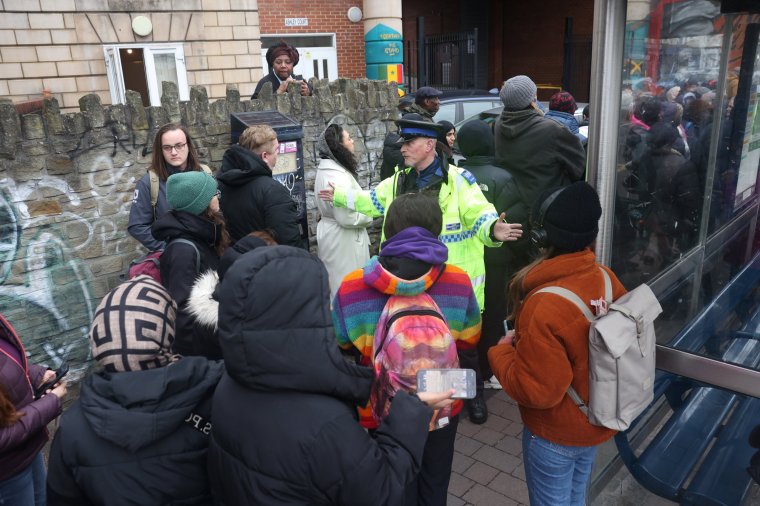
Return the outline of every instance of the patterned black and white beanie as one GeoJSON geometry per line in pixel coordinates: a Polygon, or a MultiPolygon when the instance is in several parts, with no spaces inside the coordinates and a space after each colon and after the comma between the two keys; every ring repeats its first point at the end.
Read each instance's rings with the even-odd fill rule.
{"type": "Polygon", "coordinates": [[[139,276],[119,285],[105,296],[97,308],[90,330],[89,338],[93,356],[107,372],[120,372],[144,370],[165,366],[178,358],[170,350],[175,333],[176,304],[163,286],[147,276],[139,276]]]}

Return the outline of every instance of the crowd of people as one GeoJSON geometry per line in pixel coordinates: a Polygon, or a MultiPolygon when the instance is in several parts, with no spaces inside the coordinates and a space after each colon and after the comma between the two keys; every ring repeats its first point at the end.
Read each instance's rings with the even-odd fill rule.
{"type": "MultiPolygon", "coordinates": [[[[481,424],[489,418],[483,388],[502,388],[518,402],[524,423],[523,452],[531,504],[584,504],[595,447],[614,433],[591,425],[565,393],[569,386],[588,398],[587,321],[567,302],[529,294],[549,284],[572,289],[588,300],[602,297],[603,285],[592,249],[601,209],[596,191],[585,182],[585,137],[568,117],[576,102],[567,92],[553,97],[546,117],[538,105],[536,84],[526,75],[505,80],[499,94],[505,109],[493,127],[477,119],[457,130],[448,122],[434,123],[441,92],[427,86],[399,105],[404,114],[384,143],[383,181],[369,190],[359,185],[354,144],[349,132],[337,124],[328,125],[315,144],[319,161],[315,185],[319,214],[316,256],[305,249],[293,200],[271,174],[279,153],[276,133],[267,125],[251,125],[227,151],[214,177],[199,161],[197,147],[186,127],[167,124],[156,133],[149,172],[136,183],[128,232],[150,251],[161,251],[159,280],[140,275],[112,289],[98,305],[88,336],[97,370],[83,380],[79,396],[62,416],[50,450],[46,479],[41,450],[48,437],[45,425],[61,414],[66,382],[57,382],[35,399],[31,392],[55,373],[29,363],[11,324],[0,318],[0,502],[24,505],[54,504],[334,504],[445,505],[460,413],[481,424]],[[475,396],[461,401],[452,390],[417,392],[414,373],[421,368],[453,367],[475,370],[475,396]],[[367,225],[382,216],[380,254],[370,258],[367,225]],[[466,159],[454,165],[451,151],[457,147],[466,159]]],[[[294,80],[305,96],[312,88],[292,73],[299,57],[296,49],[282,42],[265,54],[272,72],[257,85],[254,97],[270,84],[274,93],[285,93],[294,80]]],[[[649,137],[665,144],[674,140],[651,125],[649,137]]],[[[616,297],[625,290],[610,271],[616,297]]],[[[643,107],[641,123],[651,120],[651,109],[643,107]]],[[[668,152],[659,163],[671,166],[668,152]]]]}
{"type": "Polygon", "coordinates": [[[617,160],[620,173],[615,212],[616,255],[619,270],[627,275],[626,282],[634,283],[662,270],[696,245],[701,220],[702,198],[705,188],[714,114],[723,114],[716,159],[717,174],[713,182],[710,227],[724,219],[723,214],[733,209],[736,177],[729,177],[738,164],[741,148],[732,137],[733,100],[736,94],[737,75],[730,72],[726,88],[727,98],[725,110],[716,113],[716,85],[715,81],[701,82],[692,76],[680,83],[657,84],[648,77],[635,85],[623,88],[617,160]]]}

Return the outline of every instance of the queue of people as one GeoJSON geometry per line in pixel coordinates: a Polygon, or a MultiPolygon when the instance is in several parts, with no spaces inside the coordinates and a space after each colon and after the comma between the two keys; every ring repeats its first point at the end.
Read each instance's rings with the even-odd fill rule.
{"type": "MultiPolygon", "coordinates": [[[[506,108],[493,128],[477,119],[457,131],[451,123],[434,123],[440,92],[428,87],[419,89],[414,104],[405,103],[394,141],[385,140],[396,163],[378,185],[366,191],[360,183],[354,144],[348,129],[329,124],[315,144],[319,161],[314,192],[318,198],[317,255],[306,252],[293,200],[272,175],[279,149],[276,133],[267,125],[251,125],[228,150],[215,178],[199,163],[196,146],[186,128],[171,123],[157,131],[149,173],[137,182],[128,231],[148,249],[160,251],[160,282],[141,276],[121,284],[104,297],[97,309],[88,337],[98,369],[84,380],[80,396],[62,417],[50,451],[46,486],[40,450],[46,439],[45,424],[60,414],[65,381],[52,386],[35,401],[26,391],[50,379],[51,371],[27,365],[23,348],[9,324],[0,318],[2,426],[4,474],[0,476],[0,498],[20,490],[27,504],[57,504],[334,504],[445,505],[461,408],[475,424],[489,418],[483,388],[502,388],[519,403],[525,425],[523,450],[531,504],[583,504],[596,446],[614,434],[590,425],[564,393],[571,384],[586,399],[588,364],[582,360],[588,326],[559,301],[544,304],[530,293],[555,283],[598,299],[593,244],[601,210],[595,190],[583,181],[585,157],[581,136],[566,122],[572,96],[557,96],[555,121],[539,112],[535,83],[525,75],[506,80],[499,94],[506,108]],[[425,368],[460,367],[476,371],[475,397],[459,401],[452,390],[418,393],[413,379],[422,362],[425,368]],[[396,311],[407,304],[421,304],[425,311],[414,316],[426,330],[390,335],[396,311]],[[383,219],[380,254],[370,259],[367,227],[375,216],[383,219]],[[455,165],[451,156],[456,143],[466,159],[455,165]],[[552,374],[542,374],[548,357],[552,359],[552,374]],[[505,319],[515,327],[505,337],[505,319]]],[[[281,42],[266,52],[271,73],[258,84],[254,97],[268,84],[274,93],[287,92],[299,57],[296,49],[281,42]]],[[[301,80],[298,91],[308,96],[312,89],[301,80]]],[[[625,290],[612,274],[616,297],[625,290]]],[[[663,165],[673,157],[663,150],[663,165]]]]}

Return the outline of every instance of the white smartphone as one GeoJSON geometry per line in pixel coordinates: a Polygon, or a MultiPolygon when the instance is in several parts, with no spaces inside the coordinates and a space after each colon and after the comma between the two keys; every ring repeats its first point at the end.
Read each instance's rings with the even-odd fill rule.
{"type": "Polygon", "coordinates": [[[476,388],[475,371],[471,369],[422,369],[417,372],[417,388],[418,392],[442,392],[453,388],[457,391],[452,396],[453,398],[470,399],[474,398],[476,394],[476,388]]]}

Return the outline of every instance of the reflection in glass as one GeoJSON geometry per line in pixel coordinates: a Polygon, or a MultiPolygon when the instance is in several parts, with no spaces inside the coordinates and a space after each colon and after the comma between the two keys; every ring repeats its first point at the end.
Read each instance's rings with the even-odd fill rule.
{"type": "Polygon", "coordinates": [[[721,124],[720,141],[716,163],[716,173],[712,191],[713,199],[708,229],[711,234],[735,216],[737,212],[753,201],[757,193],[756,183],[760,161],[760,122],[758,122],[758,94],[760,90],[760,52],[758,48],[758,38],[760,16],[739,15],[733,21],[732,39],[726,80],[725,105],[721,124]]]}
{"type": "Polygon", "coordinates": [[[172,82],[178,85],[179,87],[177,75],[176,60],[174,53],[154,53],[154,61],[157,79],[156,80],[159,85],[164,81],[172,82]]]}
{"type": "Polygon", "coordinates": [[[617,164],[616,196],[612,266],[624,284],[629,287],[648,281],[675,263],[698,244],[712,132],[713,112],[716,102],[716,91],[725,17],[720,14],[719,2],[706,0],[672,3],[651,0],[648,11],[641,6],[647,2],[629,3],[627,20],[617,164]]]}

